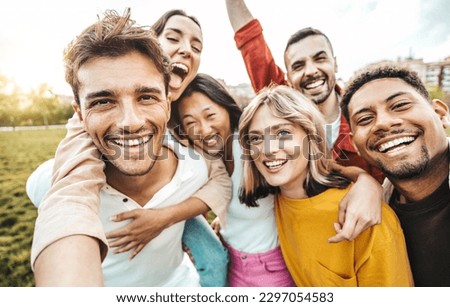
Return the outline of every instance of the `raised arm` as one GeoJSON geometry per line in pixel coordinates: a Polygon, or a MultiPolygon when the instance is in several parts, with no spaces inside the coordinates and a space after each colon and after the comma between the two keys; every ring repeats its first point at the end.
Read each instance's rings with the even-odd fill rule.
{"type": "MultiPolygon", "coordinates": [[[[61,141],[56,152],[52,178],[47,179],[53,183],[50,189],[43,199],[39,206],[39,213],[36,222],[32,248],[31,262],[34,272],[37,286],[59,286],[102,285],[103,281],[100,264],[107,252],[107,242],[101,222],[98,216],[99,192],[105,182],[105,177],[103,172],[104,164],[99,158],[99,154],[76,115],[67,124],[68,135],[61,141]]],[[[37,188],[43,183],[40,179],[33,181],[31,177],[27,186],[29,196],[32,190],[37,188]]]]}
{"type": "Polygon", "coordinates": [[[226,0],[226,4],[228,16],[232,27],[235,33],[239,30],[245,25],[254,19],[246,4],[243,0],[226,0]]]}
{"type": "Polygon", "coordinates": [[[271,83],[282,84],[286,84],[285,75],[284,71],[276,65],[275,61],[262,33],[262,28],[258,20],[254,19],[248,8],[243,0],[226,0],[227,13],[232,27],[235,32],[235,40],[237,47],[241,52],[248,74],[255,92],[257,92],[271,83]]]}

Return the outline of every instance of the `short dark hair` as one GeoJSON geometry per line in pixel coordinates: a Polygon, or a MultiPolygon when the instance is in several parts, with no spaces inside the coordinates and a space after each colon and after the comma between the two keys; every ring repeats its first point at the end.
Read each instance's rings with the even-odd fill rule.
{"type": "Polygon", "coordinates": [[[230,127],[232,131],[236,131],[238,129],[239,121],[242,111],[234,99],[225,87],[221,83],[211,76],[203,73],[198,73],[191,83],[187,87],[182,94],[176,101],[172,102],[170,120],[168,125],[178,137],[182,137],[184,133],[181,128],[181,121],[178,109],[179,105],[183,99],[190,96],[195,93],[202,93],[214,102],[227,110],[230,120],[230,127]]]}
{"type": "Polygon", "coordinates": [[[299,30],[293,34],[291,36],[288,41],[285,49],[285,53],[287,50],[291,45],[296,43],[305,38],[310,36],[317,35],[323,36],[326,40],[330,48],[332,55],[334,55],[334,53],[332,45],[329,39],[324,33],[317,29],[309,27],[307,27],[299,30]]]}
{"type": "Polygon", "coordinates": [[[137,26],[134,21],[130,18],[130,9],[128,8],[121,17],[115,10],[108,10],[104,12],[104,17],[84,30],[83,32],[72,41],[64,51],[65,75],[65,79],[72,89],[75,101],[80,104],[78,90],[79,92],[80,83],[78,79],[78,71],[83,64],[92,58],[105,57],[117,57],[125,55],[131,52],[138,52],[152,60],[158,71],[163,75],[165,88],[167,95],[170,76],[169,63],[152,31],[147,27],[137,26]]]}
{"type": "Polygon", "coordinates": [[[175,10],[170,10],[163,14],[151,27],[157,37],[162,33],[169,19],[174,16],[183,16],[188,18],[198,25],[199,28],[201,29],[200,23],[196,17],[189,15],[183,10],[177,9],[173,9],[175,10]]]}
{"type": "Polygon", "coordinates": [[[377,80],[379,79],[394,78],[400,79],[410,85],[421,95],[429,101],[429,94],[423,83],[417,73],[405,67],[394,65],[376,65],[370,65],[357,72],[349,82],[344,93],[341,103],[342,113],[350,124],[348,106],[352,97],[362,86],[371,81],[377,80]]]}

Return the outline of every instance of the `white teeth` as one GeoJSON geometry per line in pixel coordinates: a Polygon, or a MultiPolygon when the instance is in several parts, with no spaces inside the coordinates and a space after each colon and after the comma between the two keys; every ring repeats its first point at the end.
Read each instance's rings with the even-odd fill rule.
{"type": "Polygon", "coordinates": [[[275,168],[280,166],[284,164],[287,160],[278,160],[274,161],[268,161],[263,163],[269,168],[275,168]]]}
{"type": "Polygon", "coordinates": [[[219,139],[218,140],[218,135],[213,135],[215,136],[208,137],[204,139],[204,142],[209,146],[213,146],[217,144],[219,139]]]}
{"type": "Polygon", "coordinates": [[[150,139],[149,135],[145,137],[134,139],[123,139],[125,140],[120,139],[116,139],[112,140],[115,144],[120,145],[118,146],[131,147],[141,145],[148,142],[150,139]]]}
{"type": "Polygon", "coordinates": [[[185,65],[181,63],[172,63],[172,69],[176,67],[177,68],[181,70],[186,74],[189,72],[189,68],[185,65]]]}
{"type": "Polygon", "coordinates": [[[385,152],[394,147],[404,143],[409,143],[413,141],[414,141],[414,137],[404,137],[396,139],[383,144],[378,147],[378,151],[383,152],[385,152]]]}
{"type": "Polygon", "coordinates": [[[308,89],[312,89],[320,86],[324,84],[324,80],[318,80],[316,81],[306,85],[305,88],[308,89]]]}

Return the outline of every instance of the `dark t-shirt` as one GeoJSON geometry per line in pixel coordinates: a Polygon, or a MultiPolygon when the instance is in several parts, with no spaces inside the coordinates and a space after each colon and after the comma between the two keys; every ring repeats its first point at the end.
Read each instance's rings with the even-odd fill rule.
{"type": "Polygon", "coordinates": [[[401,204],[397,202],[399,196],[397,191],[394,191],[389,203],[396,213],[399,219],[404,232],[407,248],[415,285],[418,286],[450,286],[450,191],[448,178],[446,178],[439,188],[430,195],[421,201],[414,203],[401,204]]]}

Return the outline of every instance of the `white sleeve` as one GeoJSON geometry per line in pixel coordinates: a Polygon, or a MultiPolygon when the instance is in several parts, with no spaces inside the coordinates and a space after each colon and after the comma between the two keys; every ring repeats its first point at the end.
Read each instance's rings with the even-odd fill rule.
{"type": "Polygon", "coordinates": [[[52,174],[54,159],[50,159],[42,164],[31,174],[27,180],[26,185],[26,192],[33,205],[38,208],[47,192],[50,190],[51,186],[52,174]]]}

